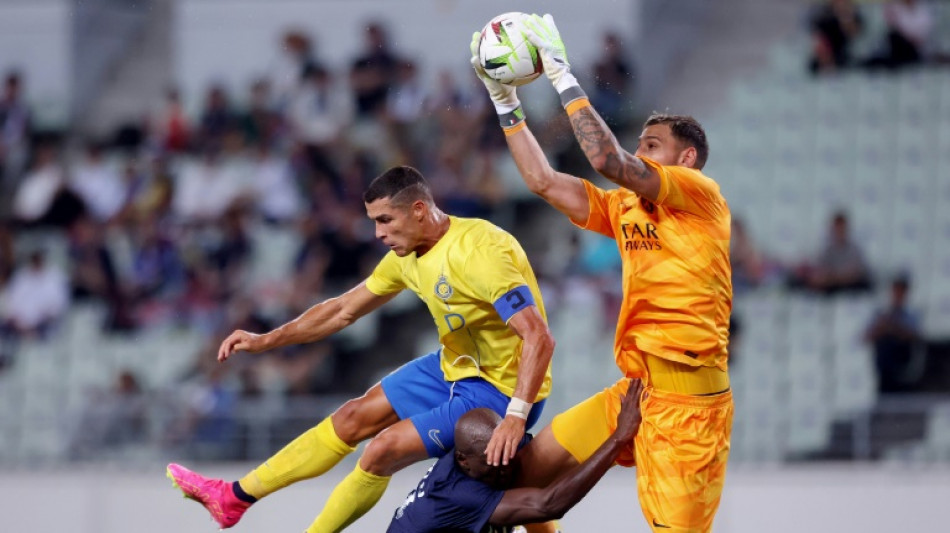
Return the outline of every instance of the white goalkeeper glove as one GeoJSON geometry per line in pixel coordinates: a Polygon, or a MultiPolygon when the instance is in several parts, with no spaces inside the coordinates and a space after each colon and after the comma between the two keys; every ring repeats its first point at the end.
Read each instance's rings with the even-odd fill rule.
{"type": "Polygon", "coordinates": [[[545,73],[559,94],[579,85],[575,77],[570,71],[570,65],[568,60],[564,43],[556,26],[552,15],[546,14],[542,17],[536,14],[532,14],[524,20],[524,29],[526,38],[537,48],[541,57],[545,73]]]}
{"type": "Polygon", "coordinates": [[[489,93],[498,115],[503,115],[511,113],[520,107],[520,102],[517,96],[515,87],[503,84],[489,77],[481,65],[478,56],[478,47],[481,37],[481,32],[475,32],[472,37],[470,48],[472,55],[470,62],[478,77],[484,84],[489,93]]]}

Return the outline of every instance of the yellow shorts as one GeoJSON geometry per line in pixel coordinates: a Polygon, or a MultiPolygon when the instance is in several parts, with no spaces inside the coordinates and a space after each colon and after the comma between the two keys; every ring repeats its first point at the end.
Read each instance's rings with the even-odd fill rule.
{"type": "MultiPolygon", "coordinates": [[[[728,457],[733,411],[732,391],[708,396],[692,396],[646,388],[649,394],[641,403],[642,422],[632,449],[621,452],[616,464],[637,467],[638,496],[646,521],[658,533],[710,532],[723,488],[728,457]]],[[[551,423],[553,434],[560,445],[581,463],[590,457],[615,429],[621,396],[626,392],[630,380],[623,378],[610,387],[556,416],[551,423]]]]}

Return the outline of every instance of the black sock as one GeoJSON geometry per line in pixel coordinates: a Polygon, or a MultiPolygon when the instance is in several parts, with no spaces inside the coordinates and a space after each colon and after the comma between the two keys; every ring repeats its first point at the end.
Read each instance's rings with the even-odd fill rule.
{"type": "Polygon", "coordinates": [[[232,489],[236,497],[241,500],[247,503],[252,504],[256,502],[257,498],[245,492],[240,485],[238,481],[234,481],[232,485],[232,489]]]}

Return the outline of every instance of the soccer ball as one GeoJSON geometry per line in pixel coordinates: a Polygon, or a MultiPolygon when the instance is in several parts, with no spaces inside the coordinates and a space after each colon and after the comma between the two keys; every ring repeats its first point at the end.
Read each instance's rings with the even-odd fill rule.
{"type": "Polygon", "coordinates": [[[537,48],[526,39],[520,30],[518,22],[528,16],[523,13],[511,12],[494,17],[482,29],[478,47],[478,60],[488,76],[501,83],[514,86],[524,85],[537,78],[544,69],[537,48]]]}

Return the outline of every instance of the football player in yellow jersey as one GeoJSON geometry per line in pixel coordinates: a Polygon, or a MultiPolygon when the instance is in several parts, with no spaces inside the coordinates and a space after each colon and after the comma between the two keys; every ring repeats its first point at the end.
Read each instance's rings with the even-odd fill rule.
{"type": "MultiPolygon", "coordinates": [[[[594,168],[621,188],[606,191],[585,180],[553,170],[527,126],[514,87],[502,85],[487,77],[474,57],[472,63],[492,97],[514,159],[527,186],[581,227],[616,239],[622,260],[624,296],[616,330],[615,360],[627,378],[642,377],[649,395],[641,404],[643,421],[633,448],[618,458],[618,464],[637,467],[638,496],[645,518],[654,532],[710,532],[723,488],[733,412],[727,365],[728,327],[732,295],[729,257],[730,211],[715,182],[701,173],[709,153],[704,129],[690,116],[654,115],[647,120],[635,154],[625,151],[589,102],[569,68],[563,43],[552,17],[532,15],[521,26],[526,37],[538,48],[545,72],[559,94],[580,145],[594,168]]],[[[622,380],[556,417],[535,439],[529,456],[520,458],[529,483],[545,486],[558,474],[587,459],[615,428],[620,398],[628,384],[622,380]]]]}
{"type": "Polygon", "coordinates": [[[259,352],[293,344],[315,342],[345,328],[407,288],[416,293],[428,306],[440,335],[441,349],[403,365],[359,397],[350,401],[236,482],[206,478],[175,463],[168,466],[168,475],[185,496],[202,503],[222,529],[235,525],[251,503],[293,483],[326,473],[364,440],[371,439],[353,472],[336,487],[308,533],[338,532],[368,511],[380,499],[394,471],[429,457],[440,457],[453,448],[455,423],[464,412],[477,407],[487,407],[504,416],[485,449],[488,461],[508,463],[527,429],[537,421],[551,387],[550,362],[554,346],[536,279],[524,251],[512,235],[484,220],[452,217],[439,210],[421,173],[410,167],[394,167],[375,179],[363,196],[368,216],[375,222],[377,237],[391,249],[369,278],[341,296],[316,304],[297,318],[263,335],[236,330],[221,343],[217,360],[224,361],[238,351],[259,352]]]}

